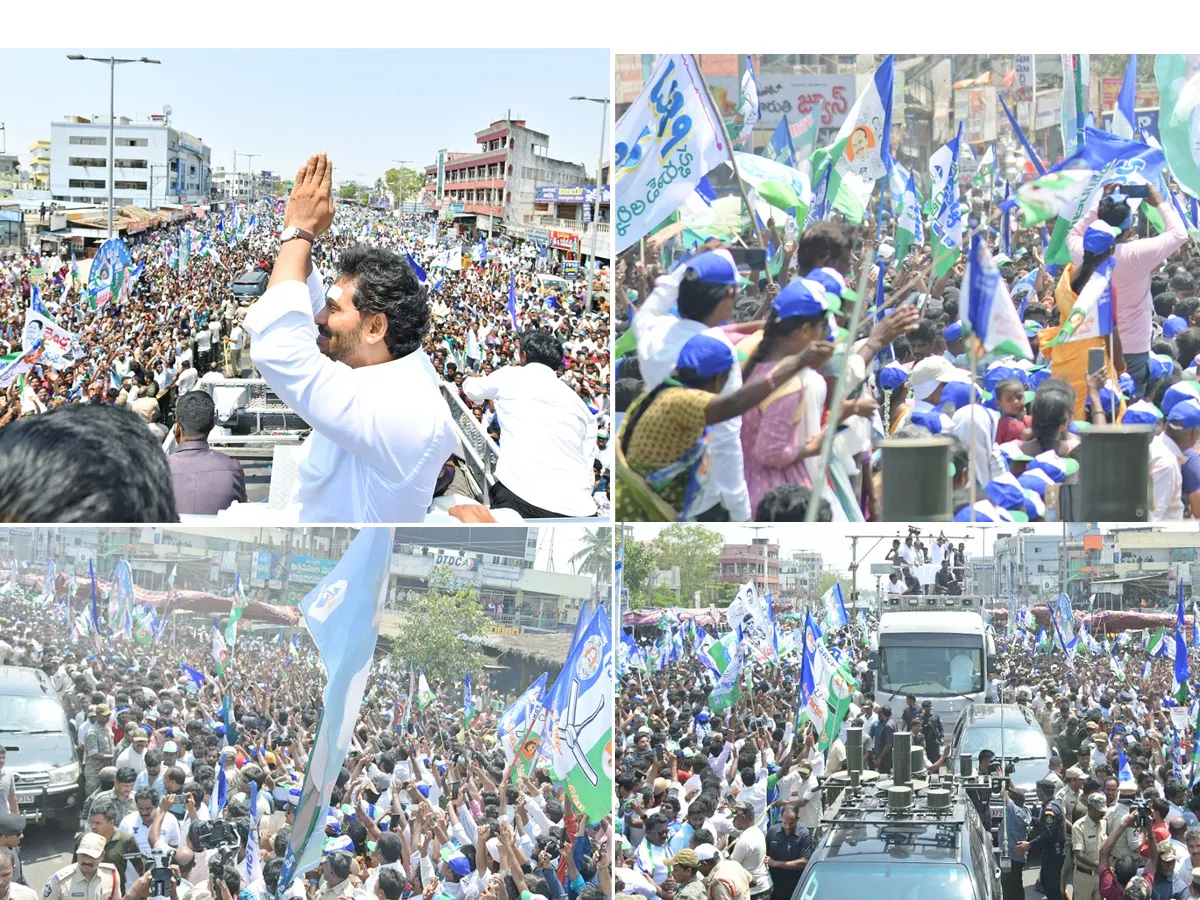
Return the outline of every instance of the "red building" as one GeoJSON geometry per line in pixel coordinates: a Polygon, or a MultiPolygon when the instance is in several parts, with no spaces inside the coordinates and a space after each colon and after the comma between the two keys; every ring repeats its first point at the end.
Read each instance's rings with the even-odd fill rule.
{"type": "Polygon", "coordinates": [[[717,577],[719,582],[742,584],[753,580],[761,593],[778,592],[780,585],[780,571],[779,544],[770,542],[767,538],[755,538],[748,544],[725,544],[721,552],[717,577]]]}

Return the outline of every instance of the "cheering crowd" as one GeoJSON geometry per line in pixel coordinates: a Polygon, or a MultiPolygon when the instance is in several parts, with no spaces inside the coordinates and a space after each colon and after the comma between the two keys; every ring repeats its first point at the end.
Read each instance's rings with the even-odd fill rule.
{"type": "MultiPolygon", "coordinates": [[[[202,415],[178,430],[177,405],[204,380],[259,375],[313,427],[290,509],[303,520],[420,521],[435,496],[470,493],[464,483],[455,487],[458,444],[439,385],[448,385],[500,449],[490,506],[526,517],[594,516],[609,506],[608,302],[602,272],[593,279],[592,309],[585,308],[585,281],[544,280],[564,267],[549,260],[549,248],[510,237],[477,238],[415,216],[402,217],[342,204],[312,187],[301,203],[268,202],[131,237],[127,290],[95,309],[73,261],[21,255],[0,270],[0,340],[12,359],[31,349],[23,332],[29,308],[73,334],[68,361],[54,365],[39,357],[5,380],[0,426],[21,420],[20,434],[0,432],[0,452],[10,464],[29,446],[37,457],[71,428],[63,416],[34,426],[22,420],[69,405],[118,406],[132,410],[146,426],[138,431],[133,418],[95,411],[87,417],[113,422],[117,447],[147,444],[146,431],[160,444],[173,428],[178,442],[203,443],[202,415]],[[254,269],[271,274],[271,288],[255,304],[256,316],[231,293],[233,279],[254,269]],[[312,319],[279,321],[291,282],[307,282],[312,319]],[[373,481],[366,495],[331,476],[337,470],[356,482],[373,481]],[[367,317],[381,322],[378,337],[362,327],[367,317]],[[303,263],[292,253],[301,243],[310,251],[303,263]],[[286,230],[303,216],[303,236],[286,230]],[[327,362],[344,362],[353,373],[327,362]]],[[[208,497],[192,500],[176,484],[175,497],[108,520],[171,521],[179,514],[213,514],[246,497],[239,470],[208,497]]],[[[98,491],[112,480],[82,473],[70,494],[98,491]]],[[[71,521],[76,510],[45,510],[36,521],[71,521]]],[[[10,510],[10,519],[36,519],[25,507],[10,510]]],[[[229,468],[192,461],[185,470],[229,468]]],[[[99,427],[75,415],[84,431],[99,427]]],[[[157,484],[140,493],[164,494],[157,484]]]]}
{"type": "MultiPolygon", "coordinates": [[[[841,628],[825,625],[824,641],[854,686],[847,712],[825,748],[811,722],[797,717],[801,658],[785,617],[776,612],[778,657],[745,665],[746,689],[732,704],[719,696],[710,639],[730,639],[723,609],[684,618],[665,610],[657,626],[640,625],[621,639],[632,645],[618,695],[618,818],[621,835],[616,874],[625,891],[646,896],[789,900],[829,823],[822,824],[823,781],[845,768],[847,726],[862,727],[866,769],[890,773],[892,739],[898,730],[911,731],[913,747],[924,747],[925,771],[949,773],[957,764],[952,739],[956,723],[937,716],[929,699],[909,694],[902,705],[876,700],[868,648],[878,620],[867,614],[841,628]]],[[[1184,898],[1200,895],[1200,796],[1196,722],[1200,707],[1200,651],[1188,651],[1187,699],[1180,699],[1173,638],[1159,630],[1104,632],[1103,618],[1076,613],[1071,656],[1056,639],[1046,607],[1019,611],[1014,628],[1008,628],[1006,609],[987,616],[997,644],[999,666],[984,686],[986,702],[1017,704],[1045,735],[1048,755],[1023,762],[1019,777],[1037,779],[1033,790],[1006,782],[1005,900],[1024,899],[1023,869],[1037,866],[1037,890],[1053,900],[1184,898]]],[[[1003,746],[973,747],[979,771],[1001,776],[1003,746]]]]}
{"type": "Polygon", "coordinates": [[[881,513],[880,445],[887,439],[952,435],[954,513],[969,519],[969,471],[976,473],[977,521],[1043,518],[1046,484],[1061,485],[1060,508],[1070,514],[1081,435],[1093,423],[1154,425],[1150,459],[1154,519],[1179,519],[1200,509],[1200,462],[1194,449],[1200,426],[1196,371],[1200,342],[1200,254],[1170,202],[1151,194],[1167,230],[1138,238],[1130,209],[1109,184],[1101,201],[1071,233],[1072,264],[1045,265],[1036,231],[1014,233],[1018,257],[999,266],[1037,358],[1031,361],[988,354],[971,373],[960,319],[969,295],[962,262],[938,280],[930,276],[931,247],[912,248],[900,269],[886,268],[881,292],[872,268],[868,296],[882,299],[882,310],[867,308],[849,360],[830,343],[849,323],[854,275],[874,257],[874,224],[869,216],[858,228],[827,221],[809,225],[794,242],[770,235],[783,249],[783,269],[769,285],[762,271],[745,274],[717,241],[667,272],[626,253],[619,263],[618,333],[629,328],[637,347],[618,361],[616,392],[626,479],[618,504],[627,519],[689,518],[703,521],[804,518],[827,427],[838,426],[821,496],[821,520],[879,520],[881,513]],[[1115,353],[1101,337],[1049,346],[1095,267],[1109,257],[1115,260],[1115,353]],[[847,397],[834,418],[829,408],[838,374],[849,364],[847,397]],[[1088,372],[1089,349],[1105,352],[1105,368],[1088,372]],[[766,388],[737,400],[756,384],[766,388]]]}
{"type": "MultiPolygon", "coordinates": [[[[47,896],[145,899],[152,887],[147,855],[152,848],[175,852],[170,896],[190,900],[267,900],[275,896],[318,723],[325,677],[318,654],[301,628],[292,641],[244,629],[225,673],[217,677],[205,650],[210,626],[174,625],[155,643],[145,645],[116,635],[95,647],[89,638],[72,639],[70,626],[56,611],[64,596],[46,602],[37,578],[28,574],[0,600],[0,662],[38,667],[47,674],[77,726],[84,800],[73,863],[33,889],[47,896]],[[223,837],[214,825],[218,820],[232,826],[223,837]]],[[[611,827],[607,816],[583,816],[556,790],[542,768],[520,769],[497,742],[497,722],[513,698],[483,683],[475,687],[471,727],[464,726],[462,686],[437,685],[406,709],[409,676],[385,658],[378,658],[354,728],[350,751],[318,827],[324,835],[322,863],[305,878],[297,877],[285,895],[292,900],[392,900],[420,896],[427,900],[504,900],[561,898],[596,900],[612,894],[607,858],[611,827]]],[[[26,897],[19,850],[24,818],[0,814],[0,870],[13,865],[13,900],[26,897]]],[[[0,787],[7,782],[0,756],[0,787]]]]}

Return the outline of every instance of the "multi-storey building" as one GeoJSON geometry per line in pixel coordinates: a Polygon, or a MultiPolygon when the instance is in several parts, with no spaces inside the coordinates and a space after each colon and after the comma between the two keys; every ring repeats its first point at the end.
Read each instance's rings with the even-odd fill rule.
{"type": "Polygon", "coordinates": [[[755,538],[748,544],[724,544],[720,555],[717,578],[720,582],[741,584],[752,580],[761,593],[780,591],[780,569],[779,544],[771,542],[766,538],[755,538]]]}

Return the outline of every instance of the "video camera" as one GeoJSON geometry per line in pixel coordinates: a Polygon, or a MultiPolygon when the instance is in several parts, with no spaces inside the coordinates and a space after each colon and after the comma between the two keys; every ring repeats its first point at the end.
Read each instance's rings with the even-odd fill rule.
{"type": "Polygon", "coordinates": [[[222,819],[210,819],[210,820],[194,822],[190,829],[189,835],[201,850],[218,850],[221,860],[227,860],[235,857],[240,847],[240,839],[237,829],[232,823],[222,819]]]}
{"type": "Polygon", "coordinates": [[[1147,800],[1143,797],[1134,797],[1129,800],[1129,804],[1131,812],[1135,813],[1137,817],[1136,821],[1137,827],[1147,830],[1151,828],[1153,824],[1153,816],[1147,800]]]}
{"type": "Polygon", "coordinates": [[[171,868],[175,861],[175,851],[154,849],[147,853],[126,854],[125,859],[130,860],[142,859],[144,871],[149,872],[151,876],[149,896],[153,898],[163,898],[170,897],[172,884],[178,881],[177,877],[171,868]]]}

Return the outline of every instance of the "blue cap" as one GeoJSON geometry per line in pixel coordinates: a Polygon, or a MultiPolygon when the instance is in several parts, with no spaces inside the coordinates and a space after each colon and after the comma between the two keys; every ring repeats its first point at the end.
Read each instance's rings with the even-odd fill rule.
{"type": "Polygon", "coordinates": [[[898,362],[890,362],[881,368],[878,377],[879,384],[886,390],[890,391],[894,390],[904,384],[908,382],[908,373],[898,362]]]}
{"type": "Polygon", "coordinates": [[[953,406],[955,410],[969,406],[971,402],[971,393],[974,389],[977,402],[983,400],[976,385],[958,382],[944,384],[941,395],[941,405],[944,407],[948,405],[953,406]]]}
{"type": "Polygon", "coordinates": [[[1175,404],[1168,415],[1168,421],[1179,428],[1188,429],[1200,427],[1200,400],[1188,399],[1175,404]]]}
{"type": "Polygon", "coordinates": [[[687,268],[695,271],[700,282],[708,284],[720,284],[735,286],[739,283],[737,267],[730,252],[724,249],[705,251],[687,262],[687,268]]]}
{"type": "Polygon", "coordinates": [[[710,718],[709,714],[704,712],[700,712],[697,717],[697,721],[701,723],[707,723],[710,718]]]}
{"type": "Polygon", "coordinates": [[[944,339],[948,342],[960,340],[963,334],[963,327],[961,323],[956,321],[950,324],[943,332],[944,339]]]}
{"type": "Polygon", "coordinates": [[[985,490],[990,500],[997,506],[1016,514],[1025,515],[1025,508],[1027,500],[1027,493],[1025,489],[1011,473],[1004,473],[990,481],[986,486],[985,490]]]}
{"type": "Polygon", "coordinates": [[[1101,221],[1097,221],[1086,230],[1084,238],[1084,251],[1095,256],[1106,252],[1113,246],[1115,239],[1112,227],[1101,221]]]}
{"type": "Polygon", "coordinates": [[[1025,370],[998,361],[989,366],[985,373],[985,389],[990,393],[995,393],[995,388],[998,383],[1009,378],[1016,378],[1024,384],[1028,384],[1028,376],[1025,370]]]}
{"type": "Polygon", "coordinates": [[[448,866],[454,874],[461,878],[466,877],[471,873],[471,866],[468,858],[461,854],[459,854],[446,861],[448,866]]]}
{"type": "Polygon", "coordinates": [[[429,797],[430,789],[428,785],[423,784],[419,784],[416,786],[418,791],[423,797],[427,798],[429,797]]]}
{"type": "Polygon", "coordinates": [[[804,278],[822,285],[828,294],[841,299],[854,299],[854,291],[848,287],[844,276],[833,267],[820,267],[809,272],[804,278]]]}
{"type": "Polygon", "coordinates": [[[223,736],[226,732],[226,728],[223,724],[219,724],[214,727],[214,733],[219,736],[223,736]]]}
{"type": "Polygon", "coordinates": [[[824,290],[819,284],[801,279],[788,283],[772,303],[772,308],[780,319],[817,316],[828,312],[828,305],[824,296],[824,290]]]}
{"type": "MultiPolygon", "coordinates": [[[[1014,521],[1011,514],[997,506],[989,500],[979,500],[974,505],[974,522],[1010,522],[1014,521]]],[[[954,517],[955,522],[970,522],[972,518],[972,507],[968,504],[957,511],[954,517]]]]}
{"type": "Polygon", "coordinates": [[[1129,406],[1121,420],[1121,424],[1130,425],[1155,425],[1162,417],[1162,413],[1151,403],[1145,400],[1141,400],[1129,406]]]}
{"type": "Polygon", "coordinates": [[[1119,375],[1117,384],[1123,396],[1128,397],[1132,397],[1136,390],[1136,386],[1131,375],[1127,373],[1123,373],[1119,375]]]}
{"type": "Polygon", "coordinates": [[[1032,469],[1024,472],[1017,478],[1019,484],[1026,490],[1035,493],[1040,496],[1044,496],[1045,490],[1048,485],[1055,483],[1052,477],[1044,471],[1040,469],[1032,469]]]}
{"type": "Polygon", "coordinates": [[[1168,417],[1174,405],[1182,401],[1193,399],[1200,399],[1200,385],[1189,381],[1181,381],[1168,388],[1164,393],[1161,404],[1161,409],[1164,415],[1168,417]]]}
{"type": "Polygon", "coordinates": [[[939,434],[943,431],[942,418],[942,413],[936,409],[930,412],[919,412],[915,410],[910,413],[910,419],[911,423],[925,428],[932,434],[939,434]]]}
{"type": "Polygon", "coordinates": [[[1174,360],[1168,355],[1156,353],[1151,353],[1149,357],[1149,379],[1153,381],[1174,373],[1174,360]]]}
{"type": "Polygon", "coordinates": [[[1118,386],[1115,388],[1110,378],[1099,391],[1100,406],[1101,410],[1107,413],[1119,408],[1120,403],[1123,398],[1123,394],[1118,386]]]}
{"type": "Polygon", "coordinates": [[[1051,371],[1049,367],[1045,367],[1029,372],[1027,386],[1031,390],[1035,391],[1040,384],[1052,377],[1051,371]]]}
{"type": "Polygon", "coordinates": [[[733,350],[724,342],[710,335],[702,333],[693,336],[686,342],[680,351],[676,365],[676,370],[687,369],[694,370],[699,378],[711,378],[729,370],[734,364],[733,350]]]}
{"type": "Polygon", "coordinates": [[[1163,323],[1163,335],[1170,338],[1183,331],[1188,328],[1187,320],[1180,316],[1176,315],[1171,315],[1163,323]]]}

